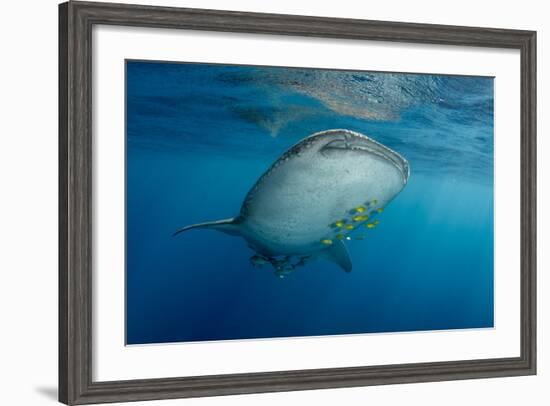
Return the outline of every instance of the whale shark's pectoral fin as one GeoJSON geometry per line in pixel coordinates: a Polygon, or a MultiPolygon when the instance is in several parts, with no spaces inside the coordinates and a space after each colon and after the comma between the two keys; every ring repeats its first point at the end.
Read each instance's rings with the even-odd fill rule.
{"type": "Polygon", "coordinates": [[[179,229],[172,235],[175,236],[185,231],[197,228],[213,229],[219,231],[232,235],[240,235],[240,225],[239,221],[235,218],[225,219],[216,221],[200,223],[189,225],[179,229]]]}
{"type": "Polygon", "coordinates": [[[352,263],[349,254],[345,245],[342,241],[335,241],[330,247],[322,252],[322,256],[328,260],[335,263],[339,266],[346,272],[351,272],[352,268],[352,263]]]}

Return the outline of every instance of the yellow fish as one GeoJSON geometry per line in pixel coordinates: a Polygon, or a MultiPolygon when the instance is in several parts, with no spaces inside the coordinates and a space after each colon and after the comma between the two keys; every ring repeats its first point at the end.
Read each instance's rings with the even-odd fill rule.
{"type": "Polygon", "coordinates": [[[376,227],[376,224],[372,223],[369,223],[365,226],[367,226],[367,228],[371,229],[376,227]]]}
{"type": "Polygon", "coordinates": [[[368,216],[364,215],[357,215],[353,217],[353,221],[357,222],[364,221],[368,219],[368,216]]]}
{"type": "Polygon", "coordinates": [[[375,220],[373,223],[376,225],[377,225],[381,222],[379,220],[375,220]]]}
{"type": "Polygon", "coordinates": [[[342,227],[344,225],[345,221],[343,220],[339,220],[337,221],[333,224],[337,227],[342,227]]]}
{"type": "Polygon", "coordinates": [[[355,211],[359,213],[361,213],[365,212],[366,209],[362,206],[358,206],[360,207],[355,208],[355,211]]]}
{"type": "Polygon", "coordinates": [[[382,213],[384,210],[385,209],[381,207],[377,209],[378,214],[379,213],[382,213]]]}
{"type": "Polygon", "coordinates": [[[342,234],[337,234],[335,237],[336,239],[341,240],[345,238],[346,237],[342,234]]]}
{"type": "Polygon", "coordinates": [[[350,224],[351,225],[347,225],[346,224],[345,229],[349,230],[353,230],[354,226],[350,224]]]}
{"type": "Polygon", "coordinates": [[[334,242],[330,239],[322,239],[321,242],[322,244],[327,245],[332,245],[333,243],[334,242]]]}

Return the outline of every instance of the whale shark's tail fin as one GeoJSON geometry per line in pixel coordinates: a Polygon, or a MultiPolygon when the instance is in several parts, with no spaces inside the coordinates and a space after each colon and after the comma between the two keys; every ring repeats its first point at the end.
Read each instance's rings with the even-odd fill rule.
{"type": "Polygon", "coordinates": [[[226,219],[208,222],[199,223],[186,226],[177,230],[173,235],[173,237],[185,231],[192,229],[199,228],[212,229],[226,233],[232,235],[240,235],[239,225],[239,221],[235,218],[230,218],[226,219]]]}

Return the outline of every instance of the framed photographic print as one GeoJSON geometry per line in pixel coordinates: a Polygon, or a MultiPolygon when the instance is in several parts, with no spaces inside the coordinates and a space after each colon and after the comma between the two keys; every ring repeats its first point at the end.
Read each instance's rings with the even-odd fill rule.
{"type": "Polygon", "coordinates": [[[67,404],[112,402],[536,374],[535,307],[536,33],[525,31],[68,1],[60,5],[60,111],[60,340],[60,401],[67,404]]]}

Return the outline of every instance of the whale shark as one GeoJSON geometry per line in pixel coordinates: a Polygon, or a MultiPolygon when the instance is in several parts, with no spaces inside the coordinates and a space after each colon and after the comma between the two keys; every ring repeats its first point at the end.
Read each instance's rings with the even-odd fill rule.
{"type": "Polygon", "coordinates": [[[256,182],[245,197],[238,215],[231,218],[188,225],[177,230],[174,235],[193,229],[211,229],[242,238],[255,253],[250,259],[252,265],[260,267],[271,263],[277,276],[284,277],[296,269],[317,258],[323,258],[334,263],[347,272],[352,271],[352,263],[344,241],[352,239],[364,239],[366,234],[380,223],[378,217],[387,205],[407,184],[410,172],[408,161],[401,155],[371,138],[357,132],[344,129],[332,129],[313,134],[301,140],[281,155],[256,182]]]}

